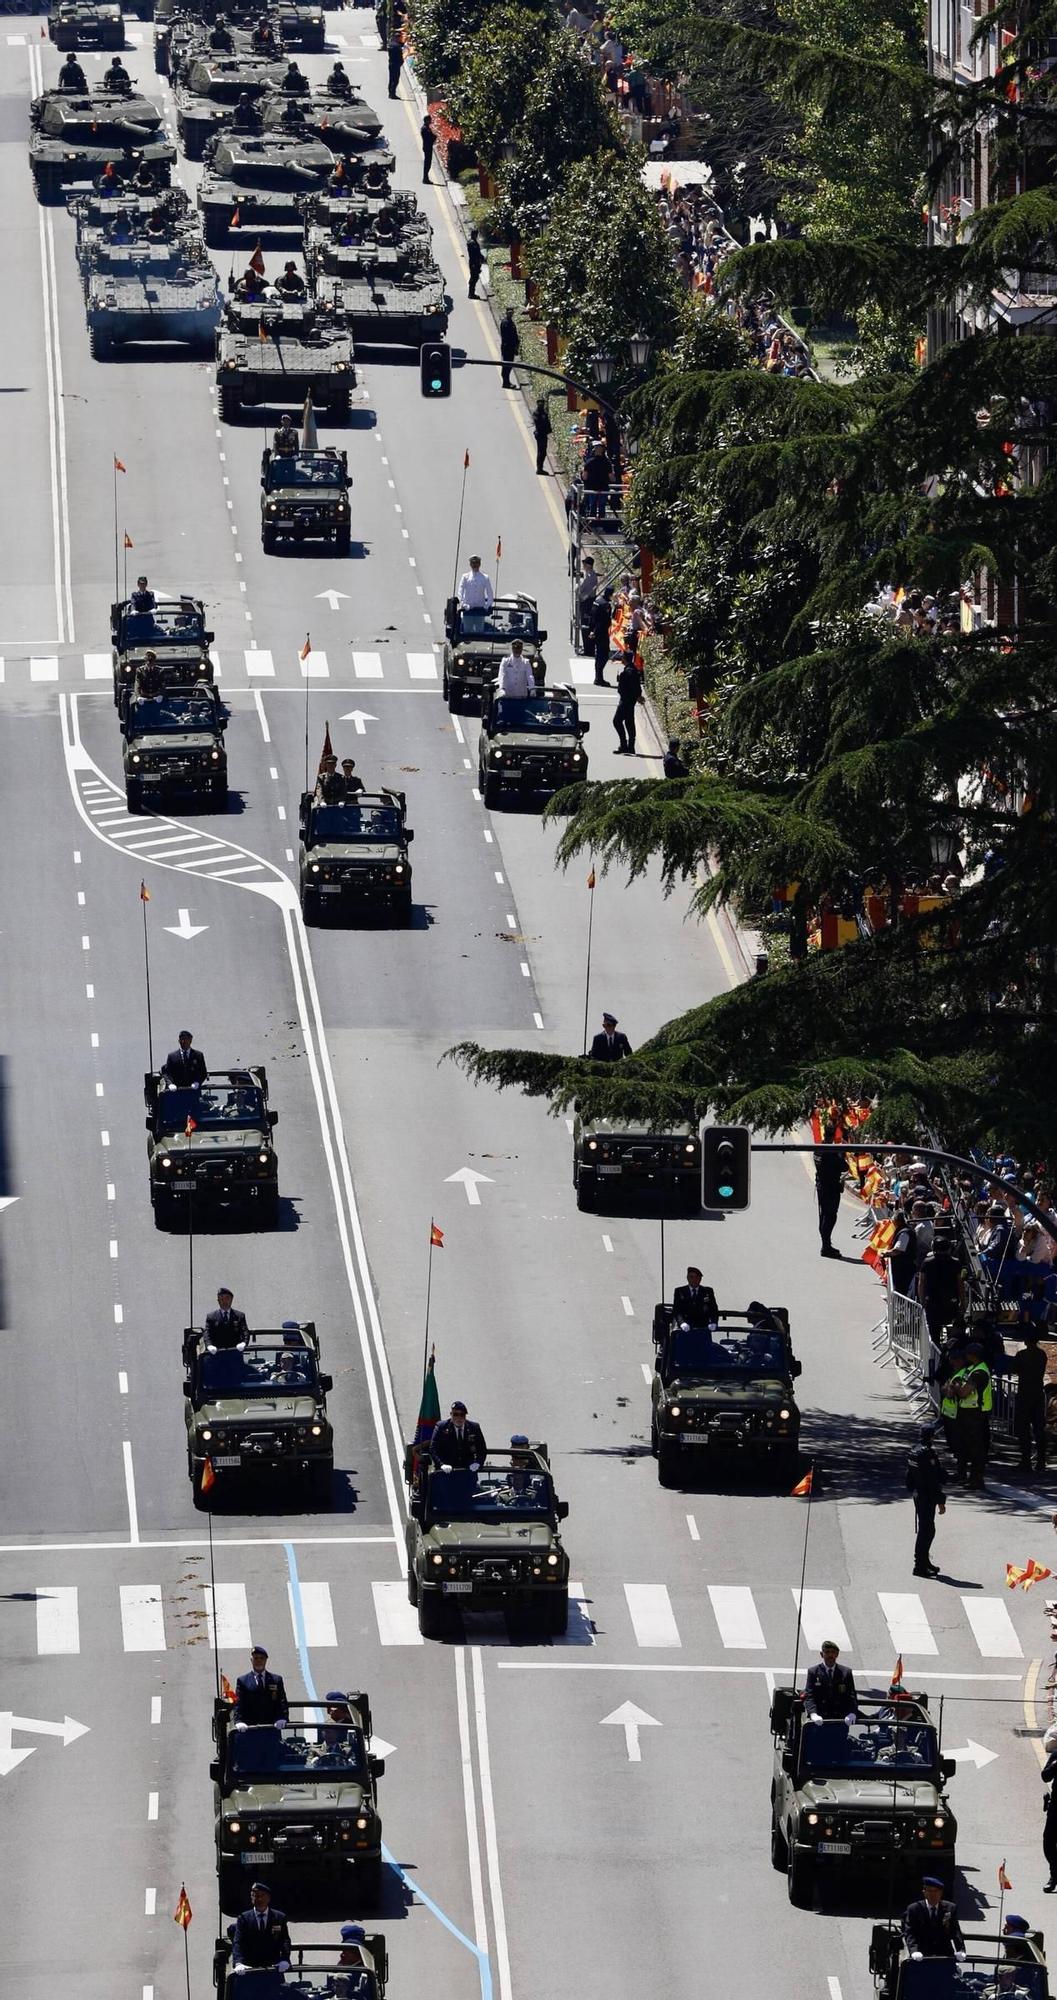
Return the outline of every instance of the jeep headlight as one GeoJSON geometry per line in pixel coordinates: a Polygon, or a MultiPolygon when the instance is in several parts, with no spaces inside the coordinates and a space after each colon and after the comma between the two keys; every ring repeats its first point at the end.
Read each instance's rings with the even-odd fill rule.
{"type": "Polygon", "coordinates": [[[349,503],[347,498],[343,495],[338,498],[336,505],[336,511],[340,514],[349,512],[349,503]]]}
{"type": "Polygon", "coordinates": [[[669,1408],[667,1413],[669,1417],[675,1419],[679,1418],[682,1414],[681,1406],[677,1404],[673,1404],[669,1408]]]}
{"type": "Polygon", "coordinates": [[[267,1163],[269,1156],[267,1151],[262,1150],[258,1156],[259,1163],[263,1165],[267,1163]]]}
{"type": "Polygon", "coordinates": [[[571,760],[574,763],[583,761],[584,753],[578,749],[572,753],[571,760]]]}
{"type": "Polygon", "coordinates": [[[691,1140],[685,1143],[684,1149],[685,1153],[690,1154],[694,1153],[696,1150],[696,1142],[691,1140]]]}
{"type": "Polygon", "coordinates": [[[320,863],[312,863],[310,866],[310,872],[315,875],[318,875],[321,871],[320,863]]]}
{"type": "Polygon", "coordinates": [[[559,1562],[559,1557],[557,1553],[552,1551],[547,1555],[547,1563],[549,1567],[556,1567],[559,1562]]]}
{"type": "Polygon", "coordinates": [[[806,1823],[810,1826],[817,1826],[819,1820],[819,1816],[817,1812],[812,1812],[806,1815],[806,1823]]]}
{"type": "Polygon", "coordinates": [[[932,1822],[933,1826],[938,1829],[942,1829],[946,1823],[945,1815],[939,1814],[934,1817],[932,1822]]]}
{"type": "Polygon", "coordinates": [[[161,1157],[159,1164],[160,1168],[167,1170],[171,1168],[172,1162],[171,1157],[167,1155],[161,1157]]]}
{"type": "Polygon", "coordinates": [[[370,1821],[369,1816],[360,1813],[355,1822],[357,1830],[364,1831],[368,1828],[370,1821]]]}
{"type": "Polygon", "coordinates": [[[272,500],[267,502],[266,512],[273,515],[279,511],[279,505],[277,501],[272,500]]]}
{"type": "Polygon", "coordinates": [[[323,1433],[323,1426],[317,1423],[312,1425],[310,1434],[314,1437],[320,1437],[323,1433]]]}
{"type": "Polygon", "coordinates": [[[229,357],[223,364],[225,370],[234,370],[239,365],[237,359],[233,357],[229,357]]]}
{"type": "Polygon", "coordinates": [[[229,1834],[236,1835],[241,1831],[241,1822],[237,1819],[232,1819],[227,1824],[227,1830],[229,1834]]]}
{"type": "Polygon", "coordinates": [[[443,1555],[439,1552],[434,1552],[431,1556],[431,1563],[437,1567],[441,1566],[443,1562],[443,1555]]]}
{"type": "Polygon", "coordinates": [[[593,1152],[598,1149],[598,1141],[592,1138],[587,1141],[587,1149],[593,1152]]]}
{"type": "Polygon", "coordinates": [[[395,863],[393,870],[394,877],[400,877],[405,873],[404,864],[400,863],[395,863]]]}
{"type": "Polygon", "coordinates": [[[131,762],[136,765],[140,764],[142,760],[140,753],[133,753],[131,757],[131,762]]]}
{"type": "Polygon", "coordinates": [[[219,761],[220,753],[216,748],[210,754],[211,761],[219,761]]]}
{"type": "Polygon", "coordinates": [[[213,1437],[213,1431],[209,1428],[205,1428],[200,1432],[200,1436],[203,1442],[210,1442],[213,1437]]]}

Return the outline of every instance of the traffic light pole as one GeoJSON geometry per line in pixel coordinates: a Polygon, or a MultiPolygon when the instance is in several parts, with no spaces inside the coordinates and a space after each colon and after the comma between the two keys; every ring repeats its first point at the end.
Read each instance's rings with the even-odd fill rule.
{"type": "MultiPolygon", "coordinates": [[[[955,1167],[982,1181],[1009,1198],[1011,1194],[1009,1183],[1000,1176],[983,1168],[976,1162],[940,1149],[924,1146],[861,1143],[854,1137],[845,1142],[750,1141],[753,1153],[820,1153],[845,1154],[852,1152],[873,1157],[887,1157],[899,1160],[914,1159],[955,1167]]],[[[1014,1193],[1016,1205],[1026,1210],[1045,1230],[1053,1241],[1057,1243],[1057,1228],[1032,1197],[1018,1190],[1014,1193]]]]}
{"type": "MultiPolygon", "coordinates": [[[[566,388],[573,388],[581,395],[588,398],[616,420],[621,420],[617,406],[594,386],[586,384],[566,373],[534,362],[527,362],[518,357],[510,362],[474,357],[460,353],[457,358],[453,352],[451,358],[453,371],[469,366],[479,366],[494,370],[509,367],[553,380],[566,388]]],[[[447,343],[434,342],[427,345],[439,346],[447,343]]]]}

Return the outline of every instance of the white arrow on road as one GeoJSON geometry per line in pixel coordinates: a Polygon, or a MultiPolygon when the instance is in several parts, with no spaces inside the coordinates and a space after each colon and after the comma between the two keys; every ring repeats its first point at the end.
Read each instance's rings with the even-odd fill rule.
{"type": "Polygon", "coordinates": [[[478,1191],[478,1183],[494,1184],[489,1176],[480,1173],[469,1167],[464,1167],[446,1178],[446,1183],[462,1183],[470,1206],[480,1206],[480,1195],[478,1191]]]}
{"type": "Polygon", "coordinates": [[[656,1719],[630,1701],[627,1701],[601,1721],[601,1726],[614,1725],[622,1727],[625,1733],[628,1762],[641,1762],[639,1732],[641,1728],[649,1726],[657,1727],[662,1726],[656,1719]]]}
{"type": "Polygon", "coordinates": [[[316,593],[317,598],[327,601],[332,611],[337,611],[339,602],[346,599],[348,594],[334,589],[329,589],[316,593]]]}
{"type": "Polygon", "coordinates": [[[969,1739],[964,1747],[946,1752],[955,1760],[970,1762],[978,1769],[997,1759],[998,1754],[977,1743],[973,1739],[969,1739]]]}
{"type": "Polygon", "coordinates": [[[374,722],[379,719],[366,712],[357,710],[346,713],[338,718],[342,721],[352,721],[357,735],[364,736],[367,722],[374,722]]]}
{"type": "Polygon", "coordinates": [[[378,1758],[387,1758],[395,1754],[397,1746],[382,1739],[371,1736],[370,1745],[370,1754],[378,1758]]]}
{"type": "Polygon", "coordinates": [[[190,921],[190,914],[188,909],[182,907],[178,912],[179,924],[162,926],[169,932],[185,940],[192,939],[210,926],[206,925],[192,925],[190,921]]]}
{"type": "Polygon", "coordinates": [[[4,1196],[0,1198],[0,1212],[12,1205],[20,1198],[15,1196],[4,1196]]]}
{"type": "Polygon", "coordinates": [[[14,1749],[12,1745],[13,1730],[60,1737],[65,1746],[87,1733],[90,1726],[81,1724],[67,1715],[61,1723],[19,1716],[9,1711],[0,1711],[0,1775],[6,1775],[27,1758],[36,1746],[14,1749]]]}

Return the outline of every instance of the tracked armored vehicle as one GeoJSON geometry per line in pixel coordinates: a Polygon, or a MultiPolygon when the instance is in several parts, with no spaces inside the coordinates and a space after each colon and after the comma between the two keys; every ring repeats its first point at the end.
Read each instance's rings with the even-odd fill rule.
{"type": "Polygon", "coordinates": [[[332,156],[321,141],[277,134],[255,135],[225,131],[219,136],[213,157],[201,180],[197,196],[207,244],[215,248],[227,242],[234,231],[245,230],[257,235],[277,229],[304,229],[303,199],[320,189],[331,170],[332,156]]]}
{"type": "Polygon", "coordinates": [[[125,46],[125,27],[119,0],[62,0],[49,20],[49,33],[57,50],[70,51],[105,49],[123,50],[125,46]]]}
{"type": "Polygon", "coordinates": [[[256,102],[262,98],[270,85],[279,83],[284,70],[281,62],[251,55],[229,55],[202,49],[191,62],[184,78],[173,90],[178,138],[187,158],[201,160],[208,141],[231,123],[240,99],[245,96],[256,102]]]}
{"type": "Polygon", "coordinates": [[[206,262],[192,262],[181,245],[141,243],[126,245],[95,244],[85,274],[86,313],[92,356],[104,361],[118,348],[133,342],[174,342],[189,346],[204,359],[213,356],[222,310],[222,297],[214,268],[206,262]]]}
{"type": "Polygon", "coordinates": [[[175,81],[182,81],[185,67],[204,43],[207,32],[203,21],[193,14],[176,13],[156,18],[153,41],[154,66],[156,73],[175,81]]]}
{"type": "Polygon", "coordinates": [[[449,320],[443,274],[433,261],[428,243],[418,238],[389,246],[366,240],[363,244],[323,243],[308,265],[320,297],[331,301],[358,341],[382,345],[404,345],[416,347],[443,336],[449,320]]]}
{"type": "Polygon", "coordinates": [[[217,343],[217,375],[221,419],[235,422],[246,406],[300,407],[310,390],[317,415],[326,412],[333,421],[345,421],[349,415],[351,391],[355,381],[352,338],[346,329],[311,301],[286,302],[270,300],[263,303],[233,300],[227,304],[217,343]]]}
{"type": "Polygon", "coordinates": [[[288,98],[277,92],[265,99],[262,108],[264,131],[282,129],[283,111],[292,101],[300,114],[304,129],[309,134],[320,139],[332,153],[344,157],[367,154],[380,145],[383,124],[375,111],[356,92],[346,97],[320,93],[308,98],[288,98]]]}
{"type": "Polygon", "coordinates": [[[155,103],[133,92],[121,93],[103,89],[87,92],[48,91],[32,102],[29,161],[38,201],[49,204],[61,200],[65,188],[104,179],[108,166],[114,179],[146,162],[160,185],[166,185],[176,157],[174,147],[161,135],[162,115],[155,103]]]}
{"type": "Polygon", "coordinates": [[[127,192],[117,197],[93,191],[74,196],[67,205],[76,223],[76,257],[84,282],[97,245],[113,243],[123,237],[127,226],[127,240],[133,243],[148,243],[147,225],[156,217],[161,218],[165,229],[164,237],[155,239],[171,245],[181,244],[189,257],[205,262],[205,254],[197,218],[191,209],[188,195],[182,187],[175,186],[150,195],[127,192]]]}

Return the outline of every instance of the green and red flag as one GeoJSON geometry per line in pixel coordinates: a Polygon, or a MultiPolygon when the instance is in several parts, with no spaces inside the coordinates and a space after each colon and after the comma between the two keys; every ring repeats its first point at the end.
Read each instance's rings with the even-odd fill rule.
{"type": "Polygon", "coordinates": [[[435,1376],[435,1348],[430,1353],[424,1377],[412,1459],[412,1482],[417,1479],[420,1457],[428,1455],[434,1431],[440,1418],[440,1405],[435,1376]]]}

